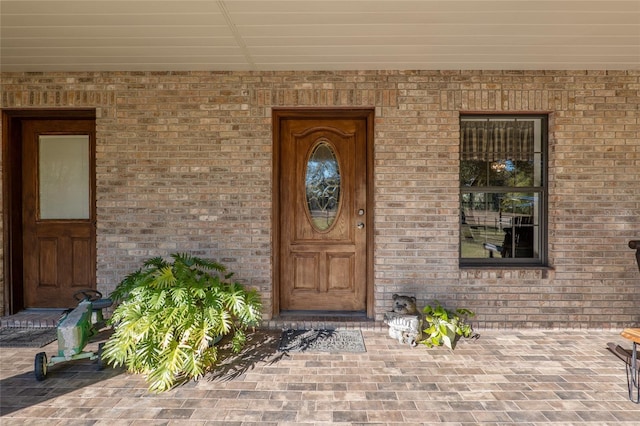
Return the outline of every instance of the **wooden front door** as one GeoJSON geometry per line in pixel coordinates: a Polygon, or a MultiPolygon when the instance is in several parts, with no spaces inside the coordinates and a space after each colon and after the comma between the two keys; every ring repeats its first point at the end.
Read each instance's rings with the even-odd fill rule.
{"type": "Polygon", "coordinates": [[[274,112],[274,134],[277,153],[277,202],[278,230],[277,265],[279,288],[279,311],[333,311],[366,312],[370,306],[370,257],[371,215],[369,209],[368,173],[371,153],[369,148],[372,126],[372,110],[332,110],[328,111],[288,110],[274,112]]]}
{"type": "Polygon", "coordinates": [[[55,308],[70,307],[77,304],[72,295],[79,289],[96,288],[95,271],[94,148],[95,144],[95,125],[93,120],[39,120],[32,119],[22,121],[22,239],[24,308],[55,308]]]}

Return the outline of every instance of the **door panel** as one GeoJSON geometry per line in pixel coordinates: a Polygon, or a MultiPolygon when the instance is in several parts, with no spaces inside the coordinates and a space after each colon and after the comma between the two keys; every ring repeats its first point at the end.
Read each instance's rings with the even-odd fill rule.
{"type": "Polygon", "coordinates": [[[50,238],[38,237],[38,248],[36,249],[39,254],[38,258],[39,260],[39,284],[43,287],[56,287],[58,274],[57,270],[58,246],[57,242],[58,242],[57,238],[50,238]]]}
{"type": "Polygon", "coordinates": [[[279,123],[279,156],[280,160],[279,191],[279,278],[280,309],[284,311],[365,311],[367,307],[368,272],[367,227],[367,118],[282,118],[279,123]]]}
{"type": "Polygon", "coordinates": [[[353,273],[356,270],[355,265],[356,256],[352,253],[327,253],[328,271],[327,283],[329,291],[336,290],[348,290],[352,288],[357,284],[354,281],[353,273]]]}
{"type": "Polygon", "coordinates": [[[93,155],[94,151],[94,122],[90,120],[25,120],[22,124],[22,217],[24,306],[28,308],[61,308],[76,305],[72,295],[80,289],[95,288],[95,247],[93,155]]]}
{"type": "Polygon", "coordinates": [[[303,290],[308,290],[313,291],[320,286],[318,281],[319,277],[319,255],[316,253],[307,254],[303,253],[291,253],[290,263],[292,264],[294,278],[292,283],[294,291],[303,290]]]}

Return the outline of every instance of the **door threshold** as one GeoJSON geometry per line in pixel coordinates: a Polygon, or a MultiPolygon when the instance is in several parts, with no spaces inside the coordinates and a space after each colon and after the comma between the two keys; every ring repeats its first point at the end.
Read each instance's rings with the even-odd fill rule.
{"type": "Polygon", "coordinates": [[[366,313],[359,311],[355,312],[345,311],[282,311],[279,316],[272,319],[263,321],[261,327],[273,330],[299,329],[349,329],[372,330],[382,330],[387,327],[382,323],[366,317],[366,313]]]}
{"type": "Polygon", "coordinates": [[[310,317],[331,318],[347,318],[356,319],[360,320],[367,319],[365,311],[334,311],[312,310],[291,310],[289,311],[281,311],[279,316],[282,318],[298,317],[302,317],[306,318],[310,317]]]}

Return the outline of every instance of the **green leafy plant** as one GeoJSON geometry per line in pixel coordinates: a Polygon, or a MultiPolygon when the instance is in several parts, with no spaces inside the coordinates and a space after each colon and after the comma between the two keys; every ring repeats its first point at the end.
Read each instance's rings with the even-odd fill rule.
{"type": "Polygon", "coordinates": [[[454,311],[449,310],[445,308],[436,300],[433,306],[429,305],[425,306],[423,310],[425,324],[429,326],[424,330],[425,337],[420,342],[430,347],[443,345],[453,350],[460,337],[470,338],[474,336],[472,325],[468,322],[468,318],[475,316],[475,313],[468,309],[461,308],[454,311]]]}
{"type": "Polygon", "coordinates": [[[128,275],[117,287],[110,297],[118,304],[109,320],[115,330],[101,351],[101,360],[114,366],[126,366],[128,371],[145,375],[151,392],[162,392],[168,390],[180,383],[202,376],[219,362],[219,352],[215,342],[225,336],[230,335],[232,350],[237,353],[242,349],[246,341],[246,330],[259,324],[261,317],[261,304],[259,296],[254,289],[248,290],[238,283],[230,280],[232,274],[225,274],[225,267],[216,262],[178,253],[171,255],[173,261],[167,261],[159,257],[148,259],[142,268],[128,275]]]}

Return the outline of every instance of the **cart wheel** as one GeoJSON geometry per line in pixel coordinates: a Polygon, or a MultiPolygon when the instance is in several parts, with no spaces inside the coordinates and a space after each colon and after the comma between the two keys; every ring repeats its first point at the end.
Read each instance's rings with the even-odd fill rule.
{"type": "Polygon", "coordinates": [[[47,372],[47,357],[45,352],[41,352],[36,354],[34,362],[34,371],[36,380],[41,381],[45,379],[47,372]]]}
{"type": "Polygon", "coordinates": [[[102,355],[105,343],[103,342],[98,345],[98,355],[97,360],[98,370],[103,370],[105,367],[106,366],[104,361],[102,357],[102,355]]]}

